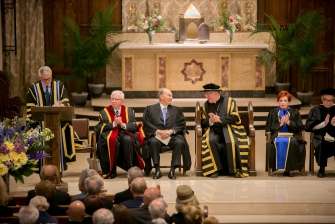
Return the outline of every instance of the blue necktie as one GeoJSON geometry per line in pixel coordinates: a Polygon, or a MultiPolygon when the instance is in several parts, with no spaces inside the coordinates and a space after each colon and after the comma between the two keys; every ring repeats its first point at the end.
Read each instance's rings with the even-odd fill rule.
{"type": "Polygon", "coordinates": [[[164,123],[164,127],[166,124],[166,107],[163,107],[163,115],[164,123]]]}
{"type": "Polygon", "coordinates": [[[51,104],[50,100],[50,96],[49,89],[48,91],[49,86],[46,86],[46,96],[45,94],[46,100],[46,106],[50,106],[51,104]]]}

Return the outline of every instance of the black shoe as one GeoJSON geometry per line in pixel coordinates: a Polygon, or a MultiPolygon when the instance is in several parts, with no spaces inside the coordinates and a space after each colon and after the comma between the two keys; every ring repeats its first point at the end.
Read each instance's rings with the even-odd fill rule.
{"type": "Polygon", "coordinates": [[[234,176],[234,178],[241,178],[240,174],[237,172],[234,176]]]}
{"type": "Polygon", "coordinates": [[[320,178],[324,178],[325,177],[325,173],[324,172],[320,172],[320,170],[317,174],[317,177],[320,178]]]}
{"type": "Polygon", "coordinates": [[[162,176],[162,174],[160,170],[158,171],[154,174],[153,179],[160,179],[162,176]]]}
{"type": "Polygon", "coordinates": [[[212,176],[209,177],[214,178],[218,178],[219,174],[218,176],[218,172],[216,172],[210,175],[212,176]]]}
{"type": "Polygon", "coordinates": [[[283,173],[283,176],[290,176],[290,173],[286,171],[283,173]]]}
{"type": "Polygon", "coordinates": [[[290,174],[289,172],[289,177],[294,177],[295,175],[294,171],[293,173],[292,171],[290,174]]]}
{"type": "Polygon", "coordinates": [[[117,177],[117,173],[116,172],[112,172],[107,178],[108,179],[113,179],[117,177]]]}
{"type": "Polygon", "coordinates": [[[175,180],[176,178],[175,173],[174,175],[174,171],[169,171],[168,176],[169,179],[175,180]]]}

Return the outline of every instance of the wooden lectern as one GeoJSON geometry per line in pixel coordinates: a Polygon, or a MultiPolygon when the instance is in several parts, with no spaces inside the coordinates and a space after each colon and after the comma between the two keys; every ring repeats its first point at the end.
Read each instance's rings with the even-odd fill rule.
{"type": "MultiPolygon", "coordinates": [[[[44,121],[45,128],[49,128],[54,134],[54,138],[49,141],[44,143],[51,148],[50,152],[51,158],[45,158],[44,160],[46,165],[56,165],[59,169],[60,165],[60,130],[61,132],[60,123],[62,121],[72,121],[73,108],[69,106],[67,107],[32,107],[31,110],[32,115],[32,119],[36,121],[44,121]]],[[[58,178],[57,185],[60,181],[58,178]]]]}

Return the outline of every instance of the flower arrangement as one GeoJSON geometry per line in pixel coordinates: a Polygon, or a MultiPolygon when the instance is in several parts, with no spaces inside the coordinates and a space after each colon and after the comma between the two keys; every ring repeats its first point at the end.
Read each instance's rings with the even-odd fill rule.
{"type": "Polygon", "coordinates": [[[24,183],[23,176],[29,176],[39,169],[36,166],[38,160],[46,157],[50,157],[50,155],[43,152],[50,147],[46,146],[42,146],[42,141],[48,141],[54,137],[54,136],[50,129],[46,128],[40,132],[39,126],[34,129],[28,130],[29,126],[25,127],[25,123],[23,119],[15,117],[15,118],[11,120],[6,117],[0,124],[0,176],[3,176],[7,174],[12,175],[17,183],[18,179],[21,183],[24,183]]]}
{"type": "Polygon", "coordinates": [[[215,21],[210,24],[210,26],[218,25],[220,30],[221,29],[230,30],[234,32],[235,30],[240,28],[241,26],[241,22],[243,19],[238,15],[236,15],[236,20],[235,22],[233,17],[228,17],[228,16],[225,11],[226,10],[222,10],[220,14],[218,11],[218,17],[219,15],[218,21],[215,21]]]}
{"type": "Polygon", "coordinates": [[[136,22],[136,26],[140,28],[140,29],[144,29],[148,34],[151,31],[157,31],[162,30],[165,22],[160,15],[157,14],[159,13],[153,12],[152,13],[148,13],[147,15],[140,14],[140,20],[136,22]]]}

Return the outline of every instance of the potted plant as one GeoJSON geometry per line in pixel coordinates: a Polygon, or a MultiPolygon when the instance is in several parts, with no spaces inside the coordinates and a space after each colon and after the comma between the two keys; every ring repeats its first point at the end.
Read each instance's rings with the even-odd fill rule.
{"type": "Polygon", "coordinates": [[[111,44],[106,45],[106,37],[116,35],[120,33],[112,26],[112,13],[114,9],[115,5],[107,8],[106,10],[96,13],[91,22],[91,28],[90,28],[87,40],[92,47],[90,50],[90,54],[93,56],[87,62],[88,72],[90,72],[93,78],[93,84],[88,84],[90,95],[94,98],[101,97],[104,88],[104,84],[99,83],[100,73],[102,69],[106,68],[110,61],[111,56],[114,51],[123,41],[118,41],[111,44]]]}
{"type": "Polygon", "coordinates": [[[283,65],[281,61],[279,60],[285,52],[283,51],[282,47],[290,43],[295,33],[294,28],[292,30],[293,24],[286,27],[284,26],[280,26],[273,17],[265,14],[269,21],[265,23],[257,23],[255,27],[256,29],[252,32],[250,36],[251,36],[257,33],[261,33],[265,32],[270,34],[271,37],[269,41],[273,41],[274,43],[272,49],[264,49],[260,50],[259,54],[261,58],[262,62],[265,66],[270,66],[276,63],[277,78],[277,82],[274,84],[275,90],[277,94],[283,90],[288,90],[290,83],[286,80],[288,68],[287,66],[283,65]]]}
{"type": "Polygon", "coordinates": [[[301,83],[301,91],[297,91],[298,98],[302,103],[304,105],[309,105],[313,96],[313,92],[308,92],[310,81],[312,77],[312,73],[314,68],[322,62],[326,60],[328,56],[332,52],[319,51],[319,39],[321,35],[324,35],[326,29],[329,24],[330,20],[323,18],[322,14],[318,11],[310,11],[308,12],[303,12],[298,16],[294,25],[291,29],[294,29],[294,35],[291,41],[287,45],[280,46],[283,52],[279,58],[279,61],[284,65],[284,69],[288,69],[289,66],[293,66],[298,72],[300,77],[301,83]]]}

